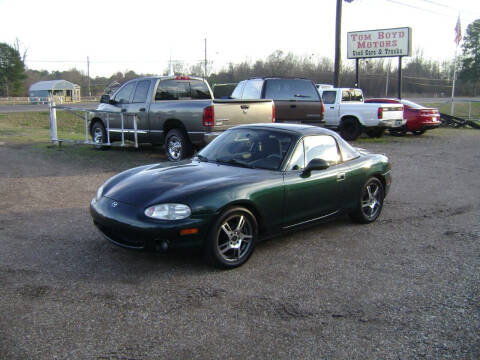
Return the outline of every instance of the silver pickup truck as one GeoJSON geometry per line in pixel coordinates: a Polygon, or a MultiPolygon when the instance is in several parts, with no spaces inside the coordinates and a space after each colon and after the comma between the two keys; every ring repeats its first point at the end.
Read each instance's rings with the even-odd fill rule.
{"type": "Polygon", "coordinates": [[[106,143],[108,128],[108,137],[111,142],[120,140],[123,132],[124,139],[133,140],[133,120],[136,116],[136,134],[140,143],[164,144],[168,160],[175,161],[191,156],[195,148],[202,147],[220,132],[238,124],[275,122],[275,108],[272,100],[213,100],[212,92],[207,82],[200,78],[183,76],[168,76],[166,77],[150,77],[138,78],[125,83],[112,95],[103,95],[99,106],[96,110],[109,112],[107,125],[106,115],[100,112],[93,113],[90,120],[89,127],[93,142],[99,145],[106,143]],[[122,128],[120,112],[136,115],[126,117],[122,128]]]}

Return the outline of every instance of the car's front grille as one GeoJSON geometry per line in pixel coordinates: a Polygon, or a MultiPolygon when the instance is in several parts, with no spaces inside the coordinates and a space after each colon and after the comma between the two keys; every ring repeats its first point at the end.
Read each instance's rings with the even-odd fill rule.
{"type": "Polygon", "coordinates": [[[114,229],[105,226],[97,223],[94,223],[97,227],[108,239],[117,244],[126,247],[140,249],[144,249],[146,245],[146,240],[132,233],[127,232],[123,231],[118,231],[114,229]]]}

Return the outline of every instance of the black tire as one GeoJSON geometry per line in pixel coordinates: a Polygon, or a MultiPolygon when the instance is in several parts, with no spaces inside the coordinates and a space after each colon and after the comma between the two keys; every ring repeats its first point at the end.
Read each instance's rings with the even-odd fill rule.
{"type": "Polygon", "coordinates": [[[419,136],[425,133],[427,131],[423,129],[424,130],[413,130],[411,131],[413,135],[418,136],[419,136]]]}
{"type": "Polygon", "coordinates": [[[193,152],[193,147],[190,141],[184,131],[180,129],[171,129],[167,134],[165,141],[165,152],[167,156],[169,161],[178,161],[187,158],[191,156],[193,152]]]}
{"type": "Polygon", "coordinates": [[[103,149],[101,150],[109,149],[109,147],[100,145],[101,144],[107,142],[107,135],[105,127],[102,122],[98,121],[97,121],[92,125],[91,130],[92,142],[94,142],[94,148],[97,149],[103,149]]]}
{"type": "Polygon", "coordinates": [[[347,118],[342,120],[340,127],[340,135],[341,135],[343,139],[351,141],[355,140],[361,135],[362,129],[361,125],[360,124],[357,119],[353,118],[347,118]]]}
{"type": "Polygon", "coordinates": [[[364,224],[374,222],[378,217],[382,211],[384,199],[384,188],[382,182],[378,178],[372,177],[367,180],[367,181],[362,187],[358,204],[357,209],[350,213],[350,217],[356,222],[364,224]]]}
{"type": "Polygon", "coordinates": [[[385,128],[372,128],[370,129],[366,129],[365,131],[367,135],[371,138],[378,138],[382,137],[385,132],[385,128]]]}
{"type": "Polygon", "coordinates": [[[406,127],[403,127],[399,128],[393,128],[389,129],[389,131],[390,135],[395,136],[405,136],[407,132],[407,131],[406,127]]]}
{"type": "Polygon", "coordinates": [[[254,215],[248,209],[241,207],[235,207],[226,210],[218,217],[209,232],[205,245],[205,253],[207,261],[216,267],[224,269],[231,269],[239,266],[246,262],[253,252],[258,232],[258,226],[254,215]]]}

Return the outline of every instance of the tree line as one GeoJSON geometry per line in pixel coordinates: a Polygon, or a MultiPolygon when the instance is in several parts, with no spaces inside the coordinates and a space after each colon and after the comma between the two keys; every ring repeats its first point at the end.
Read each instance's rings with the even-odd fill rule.
{"type": "MultiPolygon", "coordinates": [[[[25,64],[26,51],[21,55],[18,40],[13,46],[0,42],[0,96],[28,96],[28,88],[37,81],[63,79],[81,86],[82,96],[87,96],[89,92],[89,84],[92,95],[100,95],[108,85],[114,82],[121,83],[140,76],[146,76],[151,74],[138,74],[131,70],[116,73],[109,77],[88,78],[85,73],[74,68],[67,71],[51,71],[26,69],[25,64]]],[[[242,80],[253,77],[278,76],[299,77],[311,79],[316,83],[332,84],[333,78],[333,61],[325,57],[320,58],[301,56],[277,50],[265,59],[260,59],[252,62],[246,61],[236,64],[230,63],[217,72],[208,71],[211,64],[207,64],[208,80],[210,84],[236,83],[242,80]]],[[[413,95],[449,97],[451,94],[454,66],[453,60],[441,62],[427,59],[422,50],[416,50],[411,58],[403,58],[402,75],[402,94],[413,95]]],[[[467,26],[462,46],[462,53],[459,57],[457,67],[458,73],[455,94],[459,96],[476,96],[480,83],[480,18],[467,26]]],[[[359,61],[359,85],[369,97],[387,96],[396,98],[398,86],[398,58],[382,58],[380,59],[363,59],[359,61]]],[[[343,61],[340,85],[344,87],[355,87],[355,65],[354,60],[343,61]]],[[[172,66],[175,74],[187,74],[201,77],[205,75],[204,63],[200,62],[192,65],[177,63],[172,66]]],[[[164,69],[163,75],[168,74],[168,69],[164,69]]]]}

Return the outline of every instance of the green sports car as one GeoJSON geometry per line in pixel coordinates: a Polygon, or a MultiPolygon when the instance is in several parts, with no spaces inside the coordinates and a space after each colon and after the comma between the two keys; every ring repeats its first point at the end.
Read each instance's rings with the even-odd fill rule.
{"type": "Polygon", "coordinates": [[[166,250],[171,247],[202,245],[207,259],[217,267],[234,268],[244,263],[251,255],[258,241],[347,213],[355,222],[370,223],[378,219],[391,182],[391,165],[387,157],[353,148],[334,132],[318,127],[288,124],[255,124],[235,127],[221,134],[192,159],[185,162],[157,164],[134,168],[114,176],[99,188],[96,196],[91,202],[90,209],[94,223],[107,239],[120,246],[136,249],[166,250]]]}

